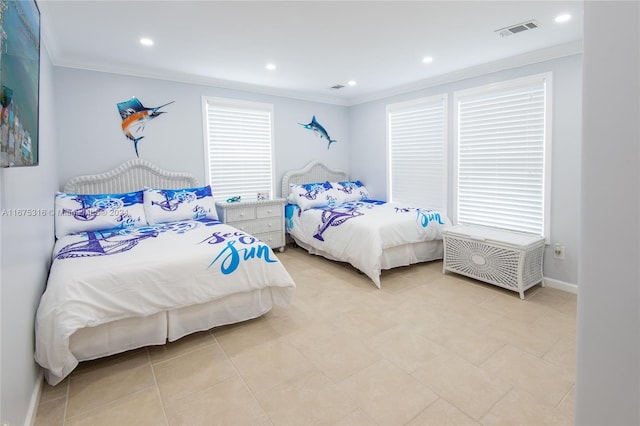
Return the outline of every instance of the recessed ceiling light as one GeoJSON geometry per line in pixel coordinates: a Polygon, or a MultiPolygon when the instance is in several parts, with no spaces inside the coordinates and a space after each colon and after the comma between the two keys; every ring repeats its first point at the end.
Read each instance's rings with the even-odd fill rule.
{"type": "Polygon", "coordinates": [[[569,21],[571,19],[571,15],[569,14],[561,14],[563,15],[559,15],[554,19],[556,23],[561,23],[569,21]]]}
{"type": "Polygon", "coordinates": [[[141,44],[145,46],[152,46],[154,43],[152,39],[148,38],[141,38],[140,41],[141,44]]]}
{"type": "Polygon", "coordinates": [[[266,69],[271,70],[275,70],[276,68],[275,64],[271,63],[269,63],[266,65],[266,69]]]}
{"type": "Polygon", "coordinates": [[[431,63],[433,62],[433,58],[429,56],[422,58],[422,62],[426,64],[431,63]]]}
{"type": "Polygon", "coordinates": [[[350,80],[349,82],[348,80],[348,85],[350,86],[354,86],[358,83],[354,80],[350,80]]]}

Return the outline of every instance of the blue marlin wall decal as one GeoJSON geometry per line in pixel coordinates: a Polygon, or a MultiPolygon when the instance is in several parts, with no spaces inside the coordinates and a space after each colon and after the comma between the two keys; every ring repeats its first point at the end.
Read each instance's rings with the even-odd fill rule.
{"type": "Polygon", "coordinates": [[[336,140],[330,138],[327,132],[321,124],[317,122],[315,115],[314,115],[311,122],[309,124],[297,123],[307,129],[312,131],[321,138],[325,138],[328,142],[327,149],[329,149],[332,143],[336,142],[336,140]]]}
{"type": "Polygon", "coordinates": [[[141,101],[134,97],[130,99],[130,100],[118,103],[117,105],[122,121],[122,128],[123,132],[128,139],[134,142],[134,148],[137,156],[139,159],[138,146],[138,142],[145,136],[136,136],[143,131],[147,122],[163,113],[159,109],[174,102],[173,101],[155,108],[148,108],[143,106],[141,101]]]}

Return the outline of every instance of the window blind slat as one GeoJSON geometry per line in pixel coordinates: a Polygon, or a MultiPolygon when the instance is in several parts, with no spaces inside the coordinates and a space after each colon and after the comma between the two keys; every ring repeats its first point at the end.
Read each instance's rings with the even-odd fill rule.
{"type": "Polygon", "coordinates": [[[223,200],[239,194],[243,199],[255,199],[258,192],[268,192],[273,194],[272,141],[272,106],[266,104],[246,103],[218,98],[208,98],[206,102],[207,153],[208,157],[209,178],[216,200],[223,200]]]}
{"type": "Polygon", "coordinates": [[[445,151],[446,100],[442,97],[436,97],[405,104],[388,105],[388,128],[390,201],[405,203],[417,207],[437,209],[446,213],[445,151]]]}
{"type": "Polygon", "coordinates": [[[546,96],[546,85],[543,78],[510,88],[504,85],[457,96],[457,198],[457,223],[495,226],[507,229],[544,235],[545,189],[545,139],[547,122],[545,114],[546,96]]]}

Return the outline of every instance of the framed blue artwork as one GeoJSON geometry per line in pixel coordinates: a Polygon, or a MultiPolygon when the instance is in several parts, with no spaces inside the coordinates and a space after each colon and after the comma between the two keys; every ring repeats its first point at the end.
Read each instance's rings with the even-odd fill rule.
{"type": "Polygon", "coordinates": [[[0,0],[0,104],[1,108],[0,117],[0,167],[38,166],[39,156],[39,141],[38,134],[39,106],[40,39],[40,14],[38,6],[34,0],[0,0]]]}

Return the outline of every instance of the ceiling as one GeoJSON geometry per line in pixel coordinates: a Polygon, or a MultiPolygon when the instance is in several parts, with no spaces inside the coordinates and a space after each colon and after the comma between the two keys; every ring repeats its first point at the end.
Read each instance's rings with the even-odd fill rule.
{"type": "Polygon", "coordinates": [[[43,28],[42,37],[54,65],[218,86],[348,105],[466,77],[580,52],[582,42],[582,1],[200,1],[158,1],[38,0],[43,28]],[[494,31],[532,19],[538,22],[539,28],[504,37],[494,31]],[[554,22],[556,15],[570,13],[573,19],[561,24],[554,22]],[[139,43],[141,36],[153,39],[155,44],[148,48],[139,43]],[[429,65],[421,61],[426,55],[434,59],[429,65]],[[266,70],[266,63],[276,64],[276,70],[266,70]],[[343,89],[331,89],[336,84],[345,85],[343,89]],[[348,80],[355,80],[357,84],[349,87],[348,80]]]}

